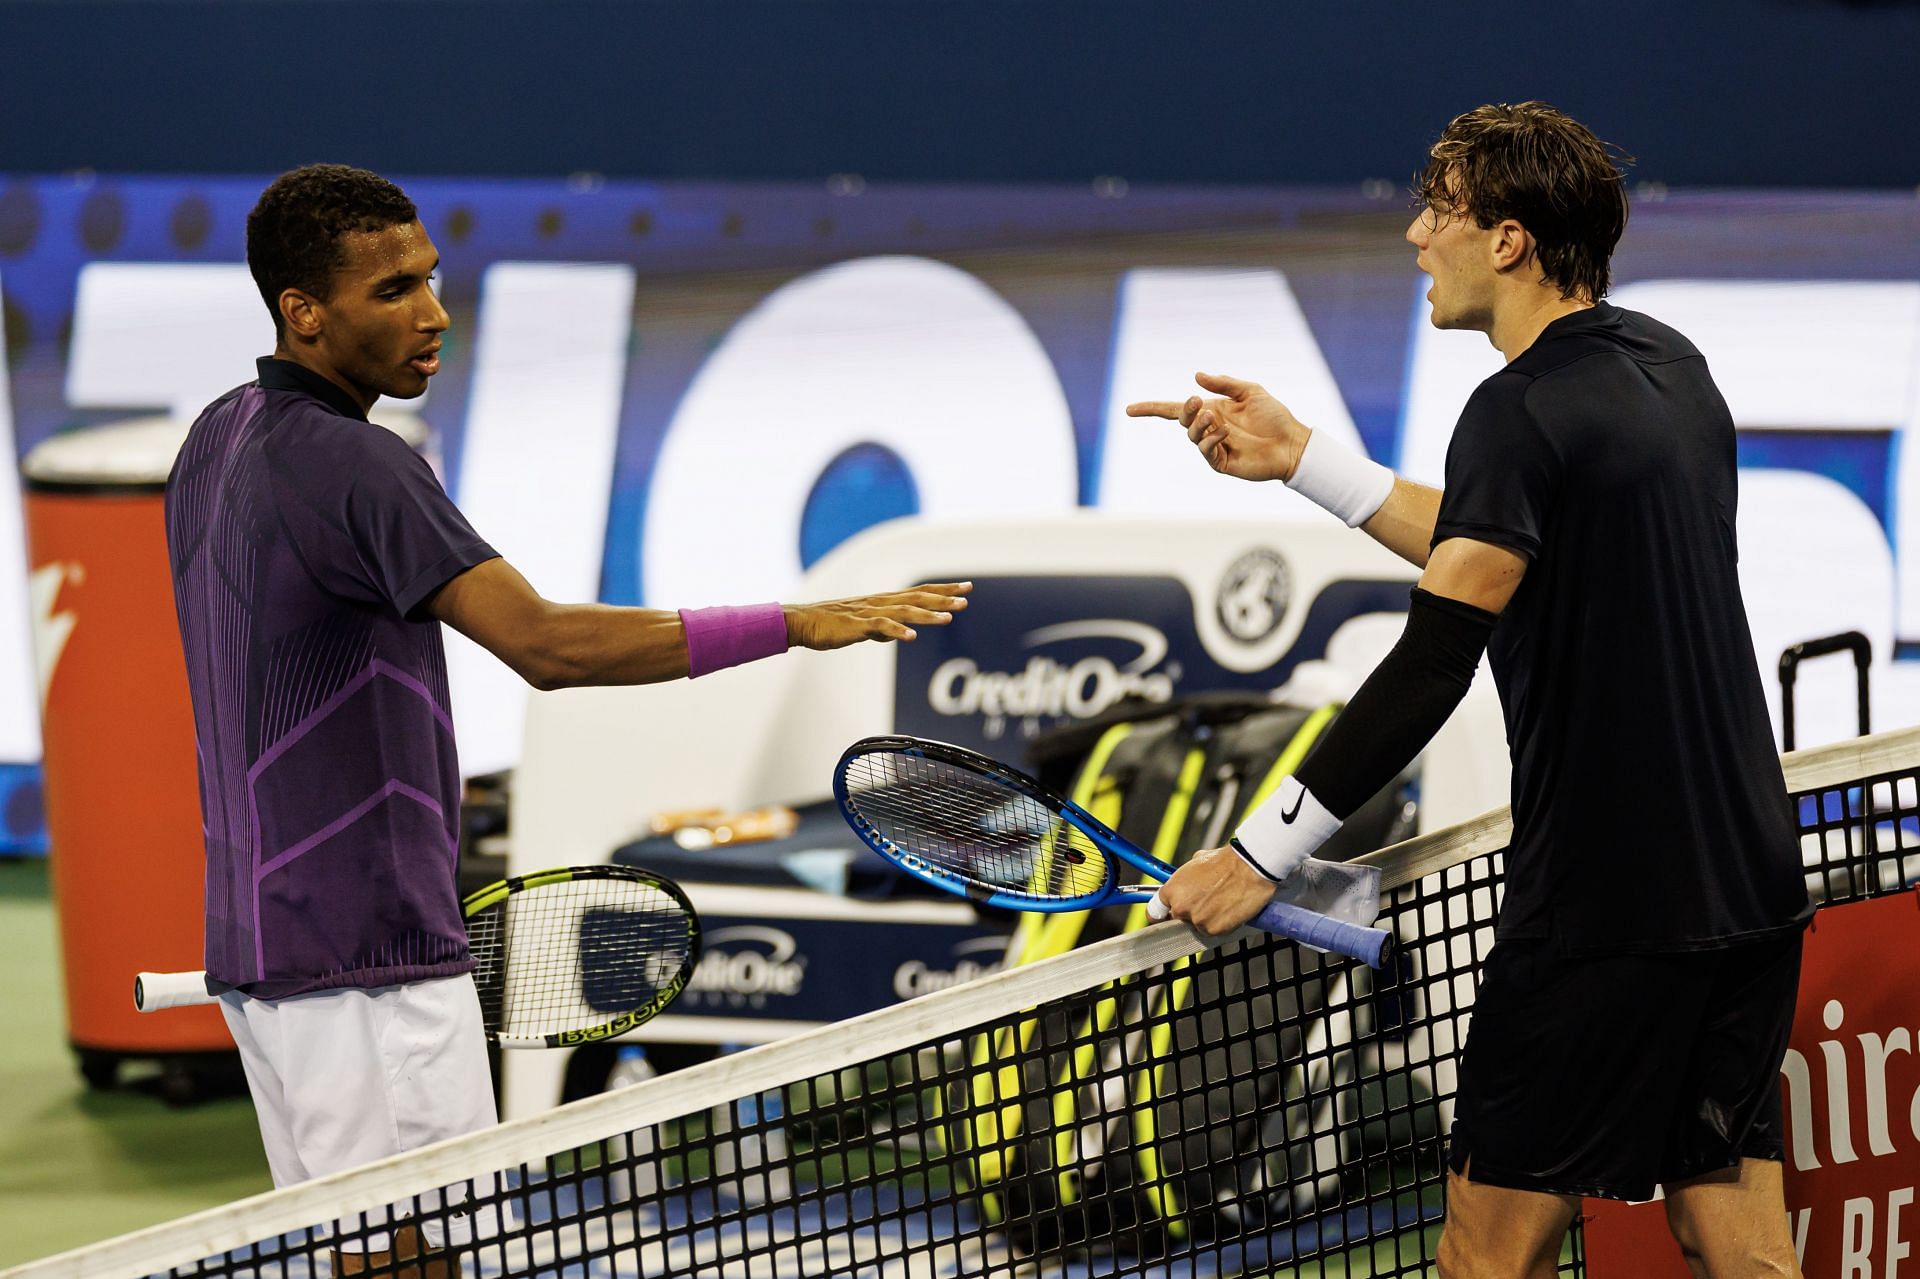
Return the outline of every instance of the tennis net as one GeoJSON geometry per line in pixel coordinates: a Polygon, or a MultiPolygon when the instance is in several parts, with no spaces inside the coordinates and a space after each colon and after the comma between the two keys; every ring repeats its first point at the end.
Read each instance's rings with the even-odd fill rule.
{"type": "MultiPolygon", "coordinates": [[[[154,1275],[289,1279],[353,1271],[389,1245],[395,1220],[409,1220],[459,1250],[464,1274],[479,1276],[702,1276],[1049,1277],[1423,1274],[1432,1261],[1443,1209],[1445,1141],[1479,966],[1490,949],[1509,823],[1503,811],[1372,854],[1391,893],[1381,916],[1401,941],[1397,964],[1382,972],[1262,935],[1199,953],[1182,927],[1150,928],[507,1125],[20,1267],[17,1279],[154,1275]]],[[[1907,888],[1920,876],[1920,730],[1904,730],[1785,756],[1810,888],[1826,904],[1907,888]]],[[[1581,1236],[1575,1228],[1560,1270],[1584,1274],[1581,1236]]],[[[414,1274],[402,1260],[365,1274],[414,1274]]]]}

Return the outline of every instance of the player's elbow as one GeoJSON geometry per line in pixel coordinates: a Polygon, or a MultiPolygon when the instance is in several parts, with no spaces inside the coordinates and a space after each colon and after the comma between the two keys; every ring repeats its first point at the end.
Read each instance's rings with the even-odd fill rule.
{"type": "Polygon", "coordinates": [[[591,681],[586,667],[559,645],[530,645],[511,666],[530,687],[537,691],[548,692],[580,686],[591,681]]]}
{"type": "Polygon", "coordinates": [[[548,607],[516,629],[504,651],[496,650],[496,654],[535,691],[549,692],[579,686],[590,681],[587,664],[576,650],[577,646],[563,609],[548,607]]]}
{"type": "Polygon", "coordinates": [[[550,692],[576,686],[576,681],[570,679],[565,671],[551,665],[526,662],[514,665],[515,672],[535,691],[550,692]]]}

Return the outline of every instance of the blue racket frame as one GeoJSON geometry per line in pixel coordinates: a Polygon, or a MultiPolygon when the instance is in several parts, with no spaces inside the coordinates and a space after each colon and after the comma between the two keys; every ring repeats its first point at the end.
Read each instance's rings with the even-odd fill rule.
{"type": "MultiPolygon", "coordinates": [[[[1146,900],[1174,873],[1174,868],[1143,851],[1070,800],[1052,793],[1031,777],[985,755],[952,744],[905,735],[884,735],[861,739],[844,750],[833,775],[834,798],[851,829],[877,853],[920,881],[984,905],[1031,912],[1055,913],[1080,911],[1118,902],[1135,903],[1146,900]],[[1080,896],[1065,898],[992,889],[929,863],[890,840],[867,820],[848,791],[847,776],[852,761],[872,754],[897,754],[946,763],[975,773],[1044,804],[1108,855],[1103,886],[1080,896]],[[1129,865],[1156,882],[1151,886],[1123,886],[1117,883],[1116,864],[1129,865]]],[[[1250,923],[1269,932],[1364,962],[1375,969],[1383,966],[1392,952],[1393,935],[1387,930],[1353,924],[1286,903],[1270,902],[1250,923]]]]}

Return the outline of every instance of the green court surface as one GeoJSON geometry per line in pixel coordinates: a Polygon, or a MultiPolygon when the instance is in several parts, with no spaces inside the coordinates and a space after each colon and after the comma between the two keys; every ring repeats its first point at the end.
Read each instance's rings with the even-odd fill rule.
{"type": "Polygon", "coordinates": [[[66,1041],[54,916],[44,860],[0,858],[0,938],[4,938],[8,972],[0,989],[6,1031],[0,1035],[0,1268],[255,1194],[271,1186],[250,1103],[240,1095],[174,1109],[141,1086],[152,1081],[138,1066],[126,1067],[121,1087],[107,1093],[88,1090],[66,1041]]]}

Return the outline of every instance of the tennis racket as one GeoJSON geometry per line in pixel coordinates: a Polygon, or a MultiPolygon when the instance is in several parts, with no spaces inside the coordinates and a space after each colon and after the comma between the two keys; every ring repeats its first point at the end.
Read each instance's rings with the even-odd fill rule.
{"type": "MultiPolygon", "coordinates": [[[[1054,795],[1028,776],[981,754],[953,745],[893,734],[863,739],[844,751],[834,775],[834,794],[849,825],[876,852],[925,882],[990,906],[1042,912],[1079,911],[1110,903],[1143,901],[1173,874],[1173,868],[1143,852],[1070,801],[1054,795]],[[1123,866],[1154,880],[1151,884],[1120,884],[1123,866]]],[[[1252,922],[1265,930],[1381,967],[1391,949],[1392,935],[1387,930],[1360,926],[1282,902],[1272,902],[1252,922]]]]}
{"type": "MultiPolygon", "coordinates": [[[[682,890],[669,879],[635,867],[598,865],[548,870],[504,880],[470,894],[462,903],[484,1023],[490,1041],[503,1048],[563,1047],[609,1039],[641,1025],[665,1008],[688,984],[701,950],[700,922],[682,890]]],[[[134,1005],[142,1011],[215,1002],[205,972],[137,974],[134,1005]]]]}

